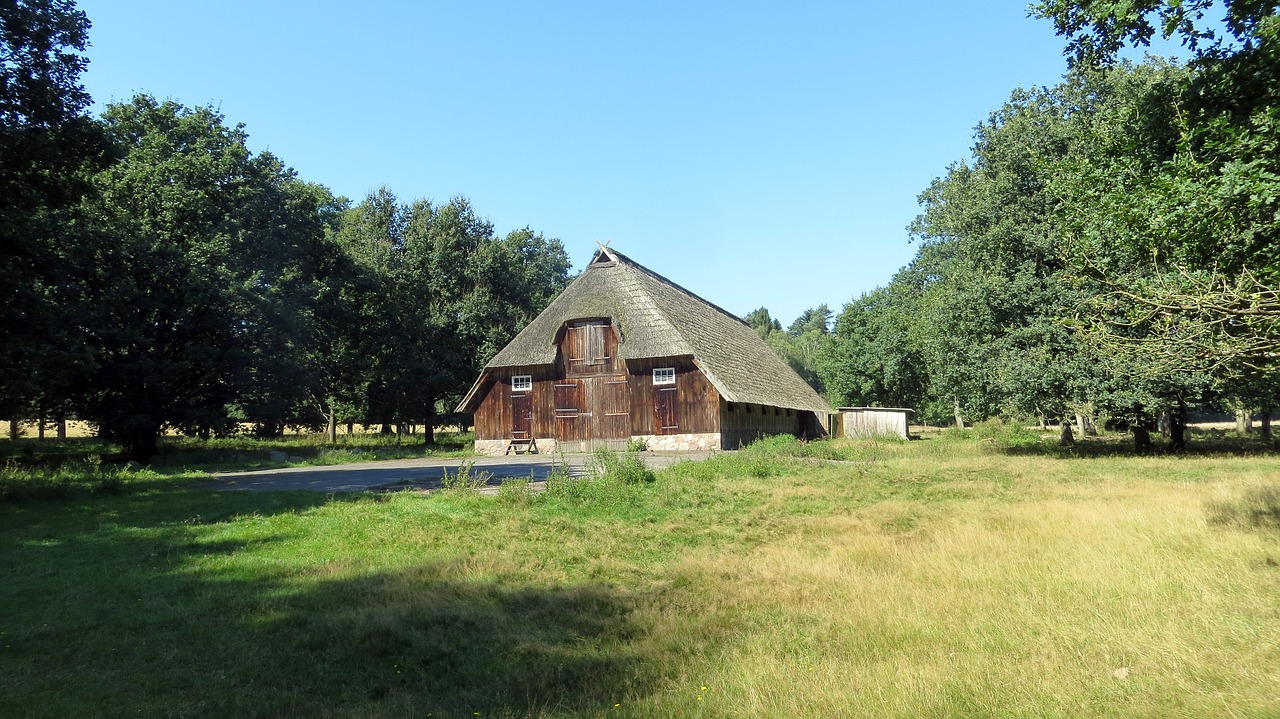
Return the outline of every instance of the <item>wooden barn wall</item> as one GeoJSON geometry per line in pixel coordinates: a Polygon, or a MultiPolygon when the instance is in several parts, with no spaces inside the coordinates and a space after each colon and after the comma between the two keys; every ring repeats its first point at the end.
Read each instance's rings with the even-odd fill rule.
{"type": "Polygon", "coordinates": [[[599,438],[622,439],[629,437],[629,418],[630,410],[627,375],[600,375],[602,376],[558,378],[553,385],[554,423],[553,433],[539,436],[552,436],[561,441],[575,441],[599,438]]]}
{"type": "Polygon", "coordinates": [[[486,382],[487,386],[480,389],[483,398],[474,415],[476,439],[510,439],[513,420],[511,413],[511,377],[519,375],[531,375],[533,382],[532,390],[529,394],[532,414],[531,433],[536,437],[551,437],[554,431],[554,415],[552,403],[555,381],[551,367],[504,368],[489,371],[490,378],[486,382]]]}
{"type": "Polygon", "coordinates": [[[874,410],[842,411],[843,427],[843,436],[850,438],[868,438],[880,436],[896,436],[904,439],[908,438],[908,429],[907,414],[904,410],[874,410]]]}
{"type": "Polygon", "coordinates": [[[801,436],[804,432],[804,416],[812,413],[755,404],[725,402],[722,406],[722,447],[726,449],[736,449],[751,443],[764,436],[783,434],[801,436]]]}
{"type": "Polygon", "coordinates": [[[560,339],[560,353],[555,365],[491,370],[481,391],[483,397],[474,416],[477,440],[509,439],[513,429],[511,377],[530,374],[533,386],[528,396],[530,434],[534,437],[573,441],[601,438],[622,440],[630,436],[719,433],[723,413],[719,394],[690,358],[669,358],[625,363],[617,358],[617,335],[606,322],[571,322],[560,339]],[[673,367],[677,378],[673,390],[653,384],[653,369],[673,367]],[[661,397],[668,421],[657,422],[655,396],[670,391],[661,397]]]}
{"type": "Polygon", "coordinates": [[[631,399],[631,435],[646,435],[709,433],[720,431],[719,414],[720,399],[718,392],[691,360],[686,358],[633,361],[628,364],[631,399]],[[655,421],[653,369],[674,367],[676,376],[676,427],[663,429],[655,421]]]}

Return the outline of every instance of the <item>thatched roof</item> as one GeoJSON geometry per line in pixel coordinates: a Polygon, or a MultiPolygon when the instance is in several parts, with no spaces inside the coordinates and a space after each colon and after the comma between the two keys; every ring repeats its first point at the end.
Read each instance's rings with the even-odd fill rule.
{"type": "MultiPolygon", "coordinates": [[[[601,248],[584,271],[538,316],[486,365],[485,370],[553,364],[556,358],[558,334],[565,323],[574,319],[609,318],[620,335],[619,356],[626,361],[670,357],[691,357],[726,401],[756,404],[824,413],[832,412],[826,402],[741,319],[638,264],[611,248],[601,248]]],[[[470,403],[483,378],[463,401],[458,411],[471,411],[470,403]]]]}

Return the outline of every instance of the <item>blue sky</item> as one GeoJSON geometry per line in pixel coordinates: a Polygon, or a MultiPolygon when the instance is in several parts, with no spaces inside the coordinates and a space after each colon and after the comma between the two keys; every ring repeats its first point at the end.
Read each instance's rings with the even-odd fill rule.
{"type": "Polygon", "coordinates": [[[951,163],[968,156],[974,128],[1017,87],[1054,84],[1065,71],[1062,44],[1047,21],[1029,19],[1026,2],[794,3],[342,2],[79,0],[92,23],[89,71],[82,77],[98,108],[143,91],[190,106],[213,105],[233,124],[244,123],[254,150],[270,150],[308,179],[356,200],[384,184],[404,200],[464,196],[503,233],[525,226],[563,241],[577,269],[602,241],[738,315],[764,305],[786,325],[805,309],[826,302],[833,310],[890,279],[915,253],[904,228],[918,212],[916,196],[951,163]]]}

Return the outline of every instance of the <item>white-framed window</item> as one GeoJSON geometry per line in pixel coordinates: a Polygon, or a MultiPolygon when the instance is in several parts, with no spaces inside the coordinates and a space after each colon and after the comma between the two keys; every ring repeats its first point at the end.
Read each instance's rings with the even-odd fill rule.
{"type": "Polygon", "coordinates": [[[513,375],[511,381],[513,392],[527,392],[532,390],[532,379],[531,375],[513,375]]]}
{"type": "Polygon", "coordinates": [[[653,371],[653,385],[666,385],[675,384],[675,368],[670,367],[666,368],[655,368],[653,371]]]}

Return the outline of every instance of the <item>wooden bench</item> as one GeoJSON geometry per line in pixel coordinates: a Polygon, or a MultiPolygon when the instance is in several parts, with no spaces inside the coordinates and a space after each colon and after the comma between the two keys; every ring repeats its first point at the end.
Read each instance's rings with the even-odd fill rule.
{"type": "Polygon", "coordinates": [[[531,438],[512,438],[506,449],[505,454],[510,455],[513,451],[517,454],[525,454],[530,453],[537,454],[538,450],[535,439],[531,438]]]}

